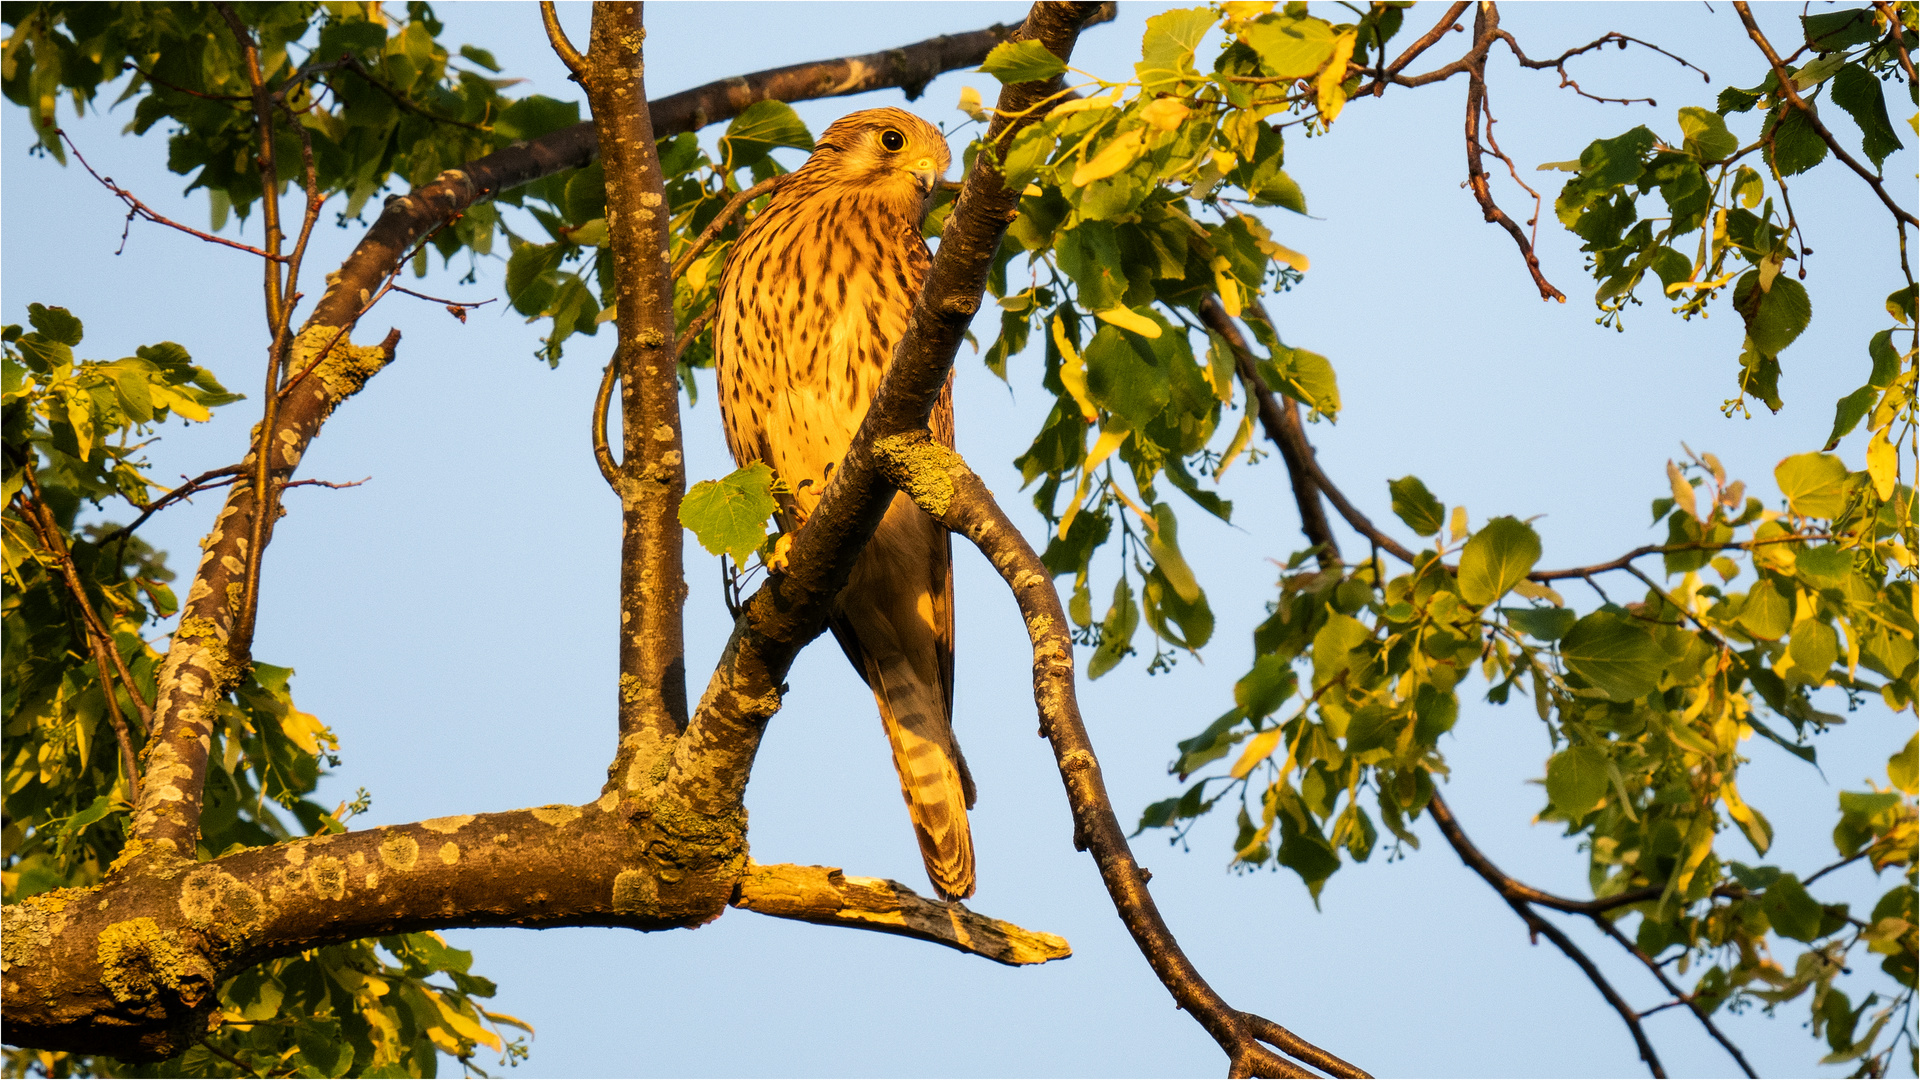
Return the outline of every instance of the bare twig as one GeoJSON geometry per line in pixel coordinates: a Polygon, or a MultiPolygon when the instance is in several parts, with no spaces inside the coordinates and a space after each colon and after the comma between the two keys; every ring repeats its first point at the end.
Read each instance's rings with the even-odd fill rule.
{"type": "Polygon", "coordinates": [[[1735,0],[1733,6],[1751,38],[1772,67],[1781,96],[1803,113],[1809,124],[1837,158],[1843,162],[1868,184],[1897,221],[1905,225],[1920,226],[1920,219],[1897,204],[1886,190],[1882,178],[1855,159],[1820,120],[1814,107],[1799,94],[1794,85],[1792,76],[1770,42],[1758,26],[1745,0],[1735,0]]]}
{"type": "Polygon", "coordinates": [[[124,538],[136,530],[157,512],[178,501],[186,500],[199,491],[232,483],[234,478],[242,474],[244,470],[237,464],[208,471],[183,483],[152,502],[139,506],[141,513],[130,523],[102,536],[99,543],[103,545],[124,538]]]}
{"type": "Polygon", "coordinates": [[[749,202],[762,195],[770,193],[786,179],[786,174],[759,182],[733,196],[702,232],[681,254],[671,268],[670,277],[676,281],[681,278],[694,260],[749,202]]]}
{"type": "MultiPolygon", "coordinates": [[[[341,56],[336,66],[353,72],[387,96],[404,111],[417,115],[434,122],[462,128],[486,135],[492,135],[492,128],[488,125],[473,123],[439,115],[421,106],[368,70],[360,60],[350,53],[341,56]]],[[[543,9],[551,5],[543,4],[543,9]]]]}
{"type": "Polygon", "coordinates": [[[450,308],[477,308],[494,302],[499,298],[490,298],[486,300],[475,302],[466,302],[436,297],[396,285],[391,286],[391,291],[397,292],[420,299],[441,304],[450,308]]]}
{"type": "MultiPolygon", "coordinates": [[[[65,131],[55,128],[56,132],[88,173],[128,206],[127,220],[129,224],[136,218],[146,220],[181,231],[204,241],[228,247],[274,261],[281,261],[282,257],[259,248],[201,231],[172,220],[154,211],[135,195],[94,170],[65,131]]],[[[126,234],[123,230],[122,251],[126,240],[126,234]]]]}
{"type": "Polygon", "coordinates": [[[1665,1071],[1644,1030],[1640,1015],[1626,1003],[1590,959],[1557,927],[1533,911],[1530,904],[1547,895],[1523,885],[1498,870],[1466,837],[1440,794],[1436,792],[1428,803],[1428,810],[1445,837],[1466,864],[1485,880],[1526,923],[1533,934],[1545,936],[1578,966],[1628,1026],[1642,1059],[1655,1077],[1665,1077],[1665,1071]]]}
{"type": "MultiPolygon", "coordinates": [[[[1757,1074],[1737,1045],[1724,1035],[1712,1020],[1710,1014],[1669,978],[1663,968],[1618,929],[1611,920],[1597,914],[1591,916],[1593,922],[1618,944],[1642,963],[1678,1004],[1684,1004],[1712,1037],[1732,1056],[1748,1078],[1756,1078],[1757,1074]]],[[[1650,1014],[1650,1010],[1640,1014],[1643,1018],[1650,1014]]]]}
{"type": "MultiPolygon", "coordinates": [[[[194,90],[172,83],[129,61],[124,61],[121,66],[122,71],[133,71],[149,81],[164,88],[196,98],[210,101],[234,103],[251,101],[251,95],[235,95],[213,94],[194,90]]],[[[243,112],[247,110],[243,107],[236,110],[243,112]]]]}
{"type": "Polygon", "coordinates": [[[1565,296],[1543,277],[1538,257],[1525,234],[1498,205],[1491,196],[1489,178],[1481,159],[1480,122],[1483,112],[1491,122],[1491,112],[1486,103],[1485,62],[1487,49],[1498,34],[1498,8],[1491,4],[1484,4],[1477,10],[1475,24],[1476,43],[1474,52],[1470,54],[1469,77],[1465,126],[1465,139],[1468,168],[1468,185],[1487,222],[1499,224],[1513,238],[1542,297],[1565,303],[1565,296]]]}
{"type": "Polygon", "coordinates": [[[1574,57],[1613,44],[1623,49],[1630,43],[1649,49],[1701,74],[1705,82],[1712,82],[1708,73],[1681,57],[1649,42],[1616,32],[1610,32],[1588,44],[1567,50],[1555,58],[1544,60],[1534,60],[1526,56],[1516,39],[1509,33],[1503,30],[1496,35],[1509,46],[1518,62],[1524,67],[1536,70],[1552,68],[1562,76],[1561,88],[1573,88],[1579,95],[1598,102],[1628,104],[1644,102],[1650,105],[1656,104],[1652,98],[1613,98],[1597,96],[1582,89],[1565,71],[1565,62],[1574,57]]]}

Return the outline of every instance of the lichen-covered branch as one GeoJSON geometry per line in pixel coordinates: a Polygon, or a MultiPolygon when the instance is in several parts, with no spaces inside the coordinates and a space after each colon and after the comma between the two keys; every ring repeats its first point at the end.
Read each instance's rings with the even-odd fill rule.
{"type": "MultiPolygon", "coordinates": [[[[256,513],[256,449],[242,463],[243,479],[234,484],[202,545],[204,554],[182,605],[180,620],[157,678],[157,693],[129,852],[164,859],[192,858],[198,840],[202,792],[217,703],[241,680],[250,661],[251,638],[238,632],[246,601],[245,582],[256,513]]],[[[296,366],[313,365],[313,374],[281,403],[272,439],[253,439],[253,446],[270,445],[266,471],[271,485],[286,482],[332,411],[393,359],[400,335],[395,330],[378,346],[354,346],[339,327],[312,323],[291,342],[290,358],[296,366]]],[[[269,519],[258,533],[260,547],[271,541],[273,522],[269,519]]]]}
{"type": "Polygon", "coordinates": [[[615,480],[622,507],[618,709],[619,747],[606,790],[638,791],[685,727],[687,714],[683,610],[687,593],[682,564],[682,528],[676,516],[686,483],[674,341],[673,284],[668,262],[670,214],[644,87],[644,31],[639,3],[596,3],[593,9],[590,45],[579,74],[594,116],[605,174],[609,239],[615,270],[617,344],[611,364],[620,377],[623,426],[622,457],[615,480]]]}
{"type": "Polygon", "coordinates": [[[966,907],[921,896],[895,880],[845,875],[839,868],[786,864],[750,864],[731,901],[735,907],[777,917],[900,935],[932,942],[1014,966],[1038,964],[1072,955],[1066,939],[971,912],[966,907]]]}
{"type": "Polygon", "coordinates": [[[1041,733],[1051,744],[1072,807],[1075,846],[1092,854],[1117,912],[1155,972],[1182,1009],[1192,1014],[1229,1056],[1235,1076],[1309,1076],[1313,1074],[1262,1045],[1284,1043],[1287,1053],[1340,1077],[1363,1077],[1368,1074],[1271,1023],[1231,1007],[1213,990],[1185,954],[1163,920],[1147,888],[1147,873],[1135,862],[1108,795],[1077,702],[1070,626],[1045,566],[974,473],[953,453],[924,430],[890,436],[874,445],[877,464],[893,487],[909,495],[922,509],[975,544],[1013,590],[1032,642],[1034,691],[1041,733]]]}

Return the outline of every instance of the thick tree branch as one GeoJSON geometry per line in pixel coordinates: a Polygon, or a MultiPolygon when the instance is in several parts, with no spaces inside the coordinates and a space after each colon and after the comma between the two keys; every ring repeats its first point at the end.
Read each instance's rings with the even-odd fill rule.
{"type": "Polygon", "coordinates": [[[687,723],[683,610],[687,593],[682,564],[683,536],[677,513],[686,483],[674,341],[673,284],[668,262],[670,215],[643,83],[645,34],[639,3],[595,3],[590,48],[578,72],[594,116],[605,174],[610,248],[615,268],[617,346],[610,367],[619,373],[623,422],[622,459],[614,484],[622,504],[618,711],[619,748],[610,771],[607,790],[637,791],[649,779],[687,723]]]}
{"type": "Polygon", "coordinates": [[[1075,846],[1092,854],[1120,918],[1178,1006],[1193,1015],[1229,1056],[1235,1075],[1308,1076],[1312,1074],[1260,1045],[1264,1039],[1338,1076],[1368,1075],[1276,1026],[1228,1006],[1188,959],[1161,916],[1146,886],[1148,877],[1134,859],[1108,795],[1076,699],[1070,626],[1045,566],[975,474],[955,455],[922,430],[895,434],[874,444],[878,465],[893,487],[910,496],[922,509],[975,544],[1013,590],[1033,645],[1033,682],[1041,733],[1051,743],[1073,813],[1075,846]]]}
{"type": "Polygon", "coordinates": [[[1014,966],[1038,964],[1071,956],[1071,946],[1057,935],[1026,930],[1013,924],[969,911],[966,907],[921,896],[895,880],[845,875],[838,867],[750,864],[732,899],[733,906],[776,917],[901,935],[931,942],[1014,966]]]}
{"type": "MultiPolygon", "coordinates": [[[[190,858],[195,852],[210,735],[217,721],[216,704],[243,679],[250,663],[251,638],[239,634],[238,620],[245,598],[245,560],[259,506],[252,474],[258,450],[240,464],[247,478],[233,485],[203,545],[205,552],[184,601],[179,623],[159,673],[143,778],[127,857],[190,858]]],[[[282,402],[270,458],[269,483],[285,482],[333,410],[392,360],[400,336],[395,330],[377,347],[358,347],[345,340],[341,327],[310,325],[292,343],[291,360],[311,364],[315,375],[282,402]]],[[[272,521],[260,532],[262,546],[271,540],[272,521]]]]}
{"type": "Polygon", "coordinates": [[[1897,204],[1886,190],[1881,176],[1867,168],[1850,154],[1819,118],[1815,107],[1799,94],[1794,85],[1794,79],[1770,42],[1758,26],[1747,3],[1742,0],[1735,0],[1733,6],[1748,34],[1768,61],[1774,73],[1780,94],[1801,113],[1833,154],[1866,182],[1898,222],[1904,225],[1920,226],[1920,219],[1897,204]]]}

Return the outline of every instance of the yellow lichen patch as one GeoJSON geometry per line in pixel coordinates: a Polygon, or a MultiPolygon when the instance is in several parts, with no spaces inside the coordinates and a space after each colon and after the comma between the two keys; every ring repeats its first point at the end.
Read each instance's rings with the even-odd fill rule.
{"type": "Polygon", "coordinates": [[[390,868],[400,871],[410,870],[416,865],[419,849],[419,845],[415,839],[405,834],[397,833],[383,840],[379,847],[379,851],[382,862],[390,868]]]}
{"type": "Polygon", "coordinates": [[[294,844],[286,848],[285,857],[288,862],[294,866],[299,866],[303,864],[306,856],[304,845],[294,844]]]}
{"type": "Polygon", "coordinates": [[[372,890],[377,887],[379,875],[377,871],[368,871],[365,877],[365,889],[372,890]]]}
{"type": "Polygon", "coordinates": [[[305,371],[325,349],[325,356],[312,370],[329,398],[337,402],[357,392],[369,378],[383,368],[387,362],[386,352],[378,346],[354,346],[342,328],[315,324],[301,333],[293,343],[290,370],[305,371]]]}
{"type": "Polygon", "coordinates": [[[530,809],[531,813],[537,820],[557,828],[563,827],[582,816],[581,811],[575,806],[564,804],[553,804],[530,809]]]}
{"type": "Polygon", "coordinates": [[[657,905],[658,893],[657,886],[651,873],[638,869],[626,869],[616,875],[610,904],[617,913],[643,913],[652,911],[657,905]]]}
{"type": "Polygon", "coordinates": [[[179,907],[189,924],[197,929],[206,930],[222,940],[233,941],[255,930],[266,918],[266,908],[259,891],[218,868],[209,866],[195,870],[186,876],[180,886],[179,907]]]}
{"type": "Polygon", "coordinates": [[[47,948],[64,928],[67,917],[64,912],[69,895],[78,891],[62,889],[34,896],[0,910],[0,971],[8,970],[15,964],[28,961],[37,950],[47,948]]]}
{"type": "Polygon", "coordinates": [[[612,812],[619,806],[619,798],[617,792],[607,791],[594,805],[603,812],[612,812]]]}
{"type": "Polygon", "coordinates": [[[475,815],[458,815],[429,819],[420,823],[422,827],[430,831],[443,834],[451,834],[456,833],[463,827],[474,820],[475,815]]]}
{"type": "Polygon", "coordinates": [[[460,850],[458,844],[450,841],[442,845],[438,854],[442,863],[446,865],[452,865],[458,862],[460,855],[460,850]]]}
{"type": "Polygon", "coordinates": [[[943,517],[951,505],[954,495],[953,473],[965,465],[952,450],[933,442],[924,432],[910,432],[877,440],[874,445],[874,453],[881,461],[888,478],[917,504],[936,518],[943,517]]]}
{"type": "Polygon", "coordinates": [[[346,869],[339,859],[328,856],[319,856],[314,859],[307,872],[308,881],[317,895],[324,899],[337,900],[344,898],[346,891],[346,869]]]}
{"type": "Polygon", "coordinates": [[[619,682],[619,692],[622,703],[633,704],[639,702],[643,689],[643,684],[639,678],[631,674],[621,674],[619,682]]]}
{"type": "Polygon", "coordinates": [[[164,932],[152,918],[141,917],[110,925],[98,935],[97,956],[102,969],[102,982],[117,1001],[144,1004],[153,1002],[161,991],[167,991],[189,1006],[195,1005],[213,989],[212,971],[204,959],[182,945],[179,935],[164,932]]]}

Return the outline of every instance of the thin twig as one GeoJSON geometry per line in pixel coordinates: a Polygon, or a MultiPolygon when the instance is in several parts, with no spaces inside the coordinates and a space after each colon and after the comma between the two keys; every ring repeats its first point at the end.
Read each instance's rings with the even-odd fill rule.
{"type": "MultiPolygon", "coordinates": [[[[129,61],[124,61],[122,65],[122,71],[135,71],[150,82],[167,89],[203,100],[222,102],[251,102],[251,95],[234,95],[214,94],[193,90],[167,81],[129,61]]],[[[245,112],[244,107],[236,111],[245,112]]]]}
{"type": "MultiPolygon", "coordinates": [[[[146,220],[181,231],[204,241],[228,247],[270,260],[281,261],[282,257],[256,247],[221,237],[184,225],[154,211],[130,191],[119,186],[93,169],[64,129],[55,128],[55,132],[63,141],[89,174],[128,206],[128,223],[137,218],[146,220]]],[[[122,251],[127,239],[123,230],[122,251]]]]}
{"type": "Polygon", "coordinates": [[[1545,896],[1505,875],[1468,840],[1439,793],[1435,792],[1428,804],[1428,811],[1443,834],[1466,865],[1485,880],[1526,923],[1533,934],[1546,936],[1580,968],[1627,1025],[1643,1060],[1655,1077],[1665,1077],[1664,1069],[1645,1032],[1640,1016],[1620,996],[1590,959],[1557,927],[1532,910],[1536,895],[1545,896]]]}
{"type": "Polygon", "coordinates": [[[476,124],[439,115],[426,109],[370,72],[358,58],[349,53],[341,56],[337,67],[352,71],[371,85],[385,94],[403,110],[438,123],[464,128],[485,135],[492,135],[492,129],[489,125],[476,124]]]}
{"type": "Polygon", "coordinates": [[[1871,847],[1854,855],[1835,862],[1815,872],[1803,881],[1802,885],[1811,885],[1820,878],[1830,873],[1867,857],[1871,852],[1871,847]]]}
{"type": "Polygon", "coordinates": [[[791,174],[785,174],[759,182],[735,195],[674,263],[670,271],[671,280],[679,281],[693,261],[730,222],[739,211],[754,199],[775,189],[791,174]]]}
{"type": "Polygon", "coordinates": [[[103,545],[122,539],[131,534],[157,512],[178,501],[186,500],[199,491],[228,485],[244,471],[242,466],[231,465],[209,471],[184,482],[180,486],[165,493],[159,498],[145,505],[135,504],[143,511],[130,523],[102,536],[98,542],[103,545]],[[216,484],[215,480],[223,481],[216,484]]]}
{"type": "Polygon", "coordinates": [[[203,1035],[199,1041],[208,1051],[231,1064],[249,1077],[260,1078],[260,1073],[250,1065],[237,1057],[226,1052],[214,1045],[209,1037],[203,1035]]]}
{"type": "Polygon", "coordinates": [[[1886,0],[1873,0],[1873,7],[1890,23],[1887,41],[1893,45],[1910,84],[1916,81],[1916,71],[1914,63],[1904,44],[1903,35],[1904,28],[1893,5],[1886,0]]]}
{"type": "Polygon", "coordinates": [[[441,304],[451,308],[477,308],[495,302],[498,298],[491,298],[487,300],[475,302],[464,302],[436,297],[396,285],[391,286],[391,291],[402,293],[416,298],[441,304]]]}
{"type": "MultiPolygon", "coordinates": [[[[1757,1074],[1737,1045],[1722,1033],[1712,1020],[1710,1014],[1668,977],[1663,968],[1618,929],[1609,918],[1595,914],[1590,918],[1624,949],[1642,962],[1677,1003],[1686,1005],[1708,1033],[1733,1057],[1747,1077],[1756,1078],[1757,1074]]],[[[1650,1015],[1650,1011],[1641,1013],[1642,1017],[1650,1015]]]]}
{"type": "Polygon", "coordinates": [[[1499,224],[1513,238],[1542,297],[1564,303],[1566,296],[1544,278],[1537,255],[1527,237],[1491,196],[1489,178],[1481,158],[1480,121],[1483,111],[1491,123],[1492,115],[1486,101],[1485,69],[1486,51],[1498,34],[1498,9],[1488,3],[1480,7],[1476,15],[1474,52],[1470,54],[1469,77],[1465,126],[1465,139],[1468,168],[1468,185],[1487,222],[1499,224]]]}
{"type": "Polygon", "coordinates": [[[1803,113],[1809,124],[1827,145],[1834,155],[1866,181],[1897,221],[1907,225],[1920,226],[1920,220],[1897,204],[1887,192],[1881,177],[1854,159],[1820,120],[1814,107],[1798,93],[1784,63],[1757,24],[1745,0],[1735,0],[1733,6],[1751,38],[1772,66],[1780,93],[1786,100],[1803,113]]]}

